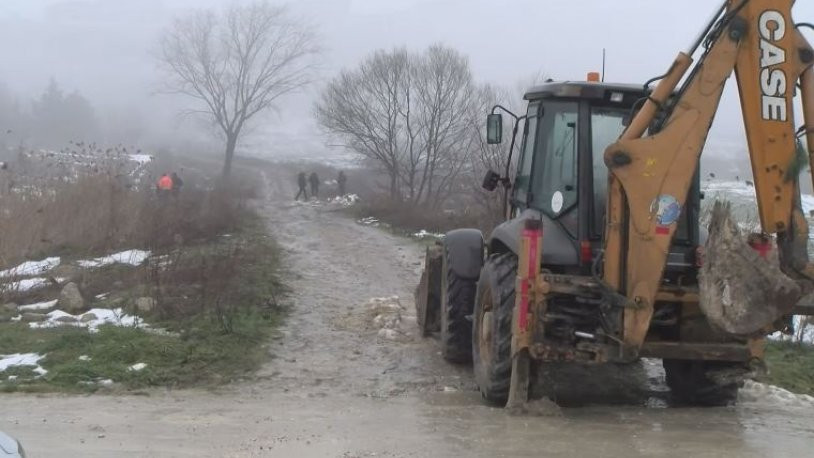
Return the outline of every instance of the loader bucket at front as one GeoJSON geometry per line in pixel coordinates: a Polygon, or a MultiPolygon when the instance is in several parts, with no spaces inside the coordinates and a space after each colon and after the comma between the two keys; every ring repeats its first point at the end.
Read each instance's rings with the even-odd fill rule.
{"type": "Polygon", "coordinates": [[[751,247],[732,218],[730,204],[718,201],[714,204],[709,229],[709,236],[705,248],[705,257],[699,278],[700,307],[712,325],[729,334],[743,337],[762,335],[772,330],[772,324],[789,313],[803,295],[799,285],[780,270],[775,251],[764,257],[751,247]]]}

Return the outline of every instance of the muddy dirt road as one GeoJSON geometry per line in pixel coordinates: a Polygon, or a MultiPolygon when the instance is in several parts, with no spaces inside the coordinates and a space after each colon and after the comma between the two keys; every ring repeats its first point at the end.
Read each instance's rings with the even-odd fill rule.
{"type": "Polygon", "coordinates": [[[435,342],[416,336],[411,292],[420,272],[421,246],[378,229],[357,224],[330,206],[292,203],[291,171],[271,168],[266,173],[268,196],[262,205],[271,230],[290,255],[295,309],[282,334],[269,348],[274,357],[255,379],[228,386],[215,393],[202,391],[154,391],[145,396],[59,396],[5,395],[0,398],[0,428],[22,440],[32,457],[274,456],[287,457],[567,456],[784,457],[809,456],[814,445],[814,404],[800,397],[784,397],[755,384],[743,392],[739,407],[715,409],[664,408],[658,397],[665,391],[658,371],[645,366],[645,387],[639,398],[622,407],[605,405],[563,409],[560,417],[515,417],[482,404],[467,369],[442,363],[435,342]],[[373,312],[370,298],[398,296],[403,310],[398,310],[392,298],[380,302],[373,312]],[[389,311],[388,320],[374,320],[383,307],[389,311]]]}

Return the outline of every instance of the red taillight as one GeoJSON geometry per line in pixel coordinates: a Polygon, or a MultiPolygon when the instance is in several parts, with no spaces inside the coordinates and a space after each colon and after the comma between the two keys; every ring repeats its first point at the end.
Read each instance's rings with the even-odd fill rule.
{"type": "Polygon", "coordinates": [[[754,233],[749,235],[747,241],[750,246],[763,258],[767,258],[772,249],[771,242],[771,238],[767,235],[754,233]]]}
{"type": "Polygon", "coordinates": [[[580,245],[580,252],[581,262],[584,264],[590,264],[593,260],[593,255],[591,245],[589,241],[582,241],[580,245]]]}
{"type": "Polygon", "coordinates": [[[703,266],[704,262],[705,250],[703,246],[697,246],[695,250],[695,265],[697,268],[701,268],[703,266]]]}

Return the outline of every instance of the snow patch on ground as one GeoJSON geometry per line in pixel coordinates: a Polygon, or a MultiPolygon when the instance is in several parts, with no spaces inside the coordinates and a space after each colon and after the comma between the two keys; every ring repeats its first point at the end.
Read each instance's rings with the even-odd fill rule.
{"type": "Polygon", "coordinates": [[[134,266],[139,266],[152,254],[148,251],[138,250],[128,250],[111,255],[90,260],[84,260],[78,261],[78,266],[85,268],[95,268],[102,267],[118,263],[134,266]]]}
{"type": "Polygon", "coordinates": [[[339,205],[345,207],[350,207],[354,205],[360,201],[359,195],[354,194],[349,194],[341,196],[337,196],[330,200],[329,203],[339,205]]]}
{"type": "Polygon", "coordinates": [[[152,162],[153,158],[151,155],[143,154],[129,154],[130,160],[131,160],[138,163],[142,165],[152,162]]]}
{"type": "Polygon", "coordinates": [[[48,285],[49,283],[48,279],[42,278],[37,277],[33,278],[24,279],[6,284],[2,289],[9,291],[20,292],[26,292],[42,288],[48,285]]]}
{"type": "Polygon", "coordinates": [[[1,271],[0,272],[0,278],[5,278],[21,276],[26,276],[39,275],[49,271],[60,265],[61,259],[58,257],[51,257],[40,261],[27,261],[13,268],[1,271]]]}
{"type": "MultiPolygon", "coordinates": [[[[711,197],[716,197],[725,198],[735,196],[746,199],[756,204],[756,192],[754,186],[738,181],[707,181],[702,184],[702,189],[709,196],[705,196],[705,200],[711,197]]],[[[801,197],[803,210],[807,214],[814,209],[814,195],[804,194],[801,197]]]]}
{"type": "Polygon", "coordinates": [[[36,303],[34,304],[25,305],[18,307],[18,310],[24,312],[34,312],[43,310],[47,310],[55,307],[58,301],[53,299],[52,301],[36,303]]]}
{"type": "Polygon", "coordinates": [[[40,375],[44,375],[48,372],[39,365],[39,361],[45,357],[35,353],[0,355],[0,372],[3,372],[8,369],[14,367],[33,367],[34,372],[40,375]]]}
{"type": "Polygon", "coordinates": [[[787,406],[814,407],[814,397],[807,395],[794,393],[779,387],[750,380],[746,380],[744,386],[740,390],[738,396],[739,403],[758,403],[787,406]]]}
{"type": "Polygon", "coordinates": [[[147,367],[147,363],[137,363],[128,367],[129,372],[130,371],[140,371],[147,367]]]}
{"type": "Polygon", "coordinates": [[[112,325],[120,327],[136,327],[143,328],[148,326],[138,317],[125,314],[122,308],[116,309],[92,309],[83,314],[77,315],[72,315],[66,312],[59,310],[48,313],[46,321],[29,323],[29,327],[33,329],[42,329],[55,328],[63,326],[81,327],[86,328],[91,332],[97,332],[99,327],[103,325],[112,325]]]}
{"type": "Polygon", "coordinates": [[[357,223],[363,225],[367,225],[375,227],[378,227],[380,223],[378,219],[372,216],[370,217],[363,218],[357,221],[357,223]]]}
{"type": "Polygon", "coordinates": [[[435,233],[429,232],[423,229],[411,235],[415,238],[421,239],[428,238],[432,238],[439,239],[444,237],[444,234],[439,233],[435,233]]]}

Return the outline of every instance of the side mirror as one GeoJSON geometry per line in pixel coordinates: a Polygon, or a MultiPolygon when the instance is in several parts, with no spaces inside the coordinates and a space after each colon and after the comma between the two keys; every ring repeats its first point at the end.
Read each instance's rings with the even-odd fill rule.
{"type": "Polygon", "coordinates": [[[503,131],[502,114],[496,113],[498,114],[489,114],[487,117],[487,142],[489,145],[493,145],[502,143],[502,135],[503,131]]]}
{"type": "Polygon", "coordinates": [[[497,187],[501,179],[500,174],[492,170],[488,170],[486,174],[483,181],[482,186],[485,190],[490,191],[494,191],[497,187]]]}

